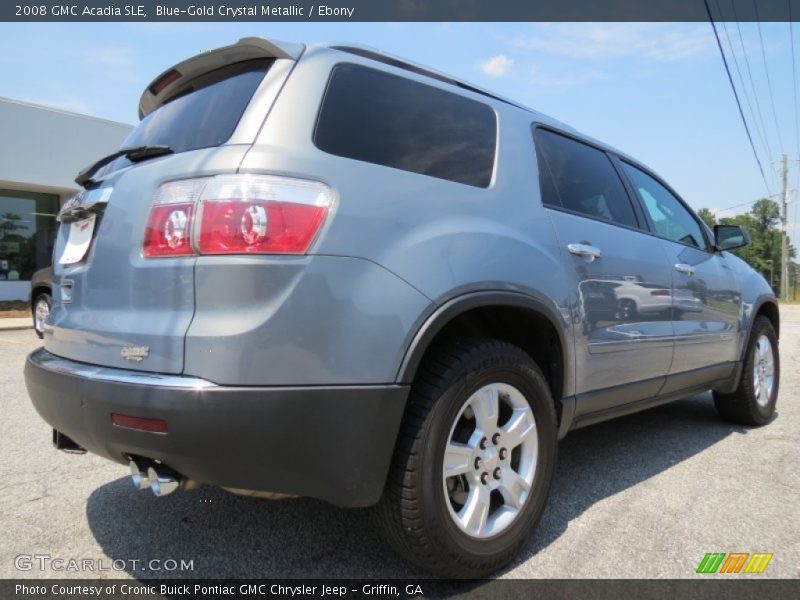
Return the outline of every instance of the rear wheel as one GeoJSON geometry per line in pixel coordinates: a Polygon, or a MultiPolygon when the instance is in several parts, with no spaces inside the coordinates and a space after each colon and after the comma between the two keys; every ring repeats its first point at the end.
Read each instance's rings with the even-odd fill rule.
{"type": "Polygon", "coordinates": [[[461,341],[438,349],[421,367],[412,390],[384,496],[373,512],[379,529],[386,541],[403,557],[437,575],[452,577],[482,577],[496,570],[512,560],[528,540],[543,511],[549,491],[556,455],[556,414],[547,381],[531,358],[517,347],[497,340],[461,341]]]}
{"type": "Polygon", "coordinates": [[[44,324],[50,313],[52,306],[52,296],[48,293],[40,293],[35,297],[32,307],[33,324],[35,332],[40,339],[44,337],[44,324]]]}
{"type": "Polygon", "coordinates": [[[763,425],[769,421],[775,410],[779,384],[780,368],[777,337],[770,320],[763,316],[758,316],[751,332],[738,389],[730,394],[714,393],[714,399],[717,410],[727,420],[746,425],[763,425]]]}

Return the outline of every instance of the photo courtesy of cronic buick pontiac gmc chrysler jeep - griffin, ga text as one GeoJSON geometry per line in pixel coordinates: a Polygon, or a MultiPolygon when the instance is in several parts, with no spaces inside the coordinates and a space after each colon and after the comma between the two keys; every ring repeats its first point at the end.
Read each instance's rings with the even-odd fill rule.
{"type": "Polygon", "coordinates": [[[403,557],[435,574],[454,577],[484,577],[508,563],[525,546],[544,510],[555,466],[557,442],[570,430],[711,389],[720,416],[744,425],[764,425],[774,414],[779,381],[779,311],[769,284],[729,250],[749,243],[747,230],[725,224],[710,230],[662,179],[634,159],[544,115],[433,70],[361,46],[313,46],[245,37],[236,44],[200,54],[164,71],[142,92],[138,124],[119,151],[86,168],[75,179],[84,189],[63,206],[54,256],[53,307],[43,324],[44,346],[28,357],[24,377],[35,408],[52,427],[55,447],[74,452],[89,451],[130,467],[134,485],[161,495],[203,484],[263,497],[311,496],[344,507],[368,507],[379,535],[403,557]]]}

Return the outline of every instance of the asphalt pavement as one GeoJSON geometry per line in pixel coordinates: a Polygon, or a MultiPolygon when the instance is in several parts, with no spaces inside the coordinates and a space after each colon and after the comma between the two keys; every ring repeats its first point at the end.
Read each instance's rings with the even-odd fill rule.
{"type": "MultiPolygon", "coordinates": [[[[764,574],[746,577],[800,578],[800,314],[800,305],[782,307],[781,337],[782,378],[776,418],[764,428],[750,429],[726,423],[717,417],[710,394],[704,394],[599,425],[572,432],[560,443],[557,473],[548,507],[535,535],[518,560],[499,575],[508,578],[693,578],[700,561],[707,552],[767,552],[775,554],[764,574]]],[[[39,418],[27,397],[22,375],[25,355],[40,344],[32,331],[0,331],[0,384],[2,408],[0,443],[0,483],[3,501],[0,505],[0,577],[138,577],[282,577],[425,577],[382,546],[369,528],[364,510],[345,510],[308,499],[272,501],[240,497],[211,487],[157,498],[148,491],[134,491],[126,468],[91,455],[69,455],[51,448],[51,429],[39,418]],[[180,561],[192,569],[180,571],[180,561]]]]}

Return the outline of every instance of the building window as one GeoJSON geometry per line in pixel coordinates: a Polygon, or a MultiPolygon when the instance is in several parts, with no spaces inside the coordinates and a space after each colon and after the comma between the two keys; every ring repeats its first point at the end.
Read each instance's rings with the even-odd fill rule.
{"type": "Polygon", "coordinates": [[[36,270],[50,265],[57,228],[56,216],[59,208],[59,195],[0,189],[0,287],[6,282],[30,280],[36,270]]]}

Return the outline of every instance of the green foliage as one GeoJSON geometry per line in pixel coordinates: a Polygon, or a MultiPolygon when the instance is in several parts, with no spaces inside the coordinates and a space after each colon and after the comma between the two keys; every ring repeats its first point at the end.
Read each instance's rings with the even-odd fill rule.
{"type": "Polygon", "coordinates": [[[22,216],[14,213],[6,212],[0,216],[0,240],[4,235],[24,228],[24,226],[19,224],[22,220],[22,216]]]}
{"type": "MultiPolygon", "coordinates": [[[[781,254],[780,207],[777,202],[766,198],[762,198],[753,204],[751,210],[747,213],[719,219],[719,224],[733,224],[745,227],[749,230],[752,241],[750,245],[732,251],[747,262],[764,276],[767,281],[771,282],[776,292],[780,290],[781,280],[780,266],[781,254]]],[[[712,228],[716,220],[715,215],[708,209],[701,209],[697,214],[712,228]]],[[[790,242],[789,247],[789,257],[795,256],[795,251],[790,242]]]]}
{"type": "Polygon", "coordinates": [[[709,227],[713,229],[717,222],[715,215],[707,208],[702,208],[696,213],[709,227]]]}
{"type": "Polygon", "coordinates": [[[771,200],[766,198],[763,198],[754,203],[750,213],[757,222],[760,231],[765,232],[774,229],[778,224],[780,217],[780,208],[777,202],[771,200]]]}

